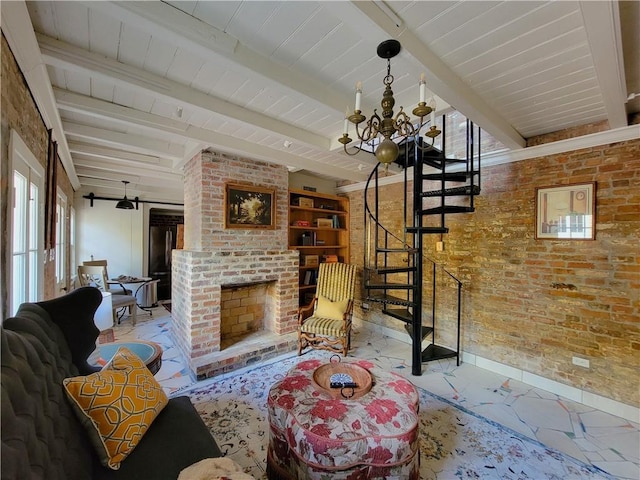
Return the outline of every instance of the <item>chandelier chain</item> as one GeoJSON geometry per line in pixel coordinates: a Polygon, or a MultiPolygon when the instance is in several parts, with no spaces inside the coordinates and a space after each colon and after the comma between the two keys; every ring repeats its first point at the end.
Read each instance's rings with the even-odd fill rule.
{"type": "Polygon", "coordinates": [[[394,81],[394,77],[391,73],[391,68],[390,59],[387,59],[387,73],[383,80],[383,84],[386,86],[390,86],[393,82],[394,81]]]}

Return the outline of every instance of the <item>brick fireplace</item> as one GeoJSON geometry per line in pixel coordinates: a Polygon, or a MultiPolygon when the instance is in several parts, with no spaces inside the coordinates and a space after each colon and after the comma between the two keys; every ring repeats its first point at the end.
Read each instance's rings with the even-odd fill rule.
{"type": "Polygon", "coordinates": [[[287,227],[288,173],[285,167],[204,150],[185,165],[185,220],[184,249],[173,251],[172,282],[172,305],[173,333],[176,343],[188,361],[192,374],[199,379],[210,377],[280,353],[295,350],[298,300],[298,251],[287,250],[287,227]],[[276,224],[274,229],[224,229],[224,192],[226,182],[272,188],[276,193],[276,224]],[[264,298],[258,301],[264,305],[260,327],[244,333],[242,341],[222,349],[222,298],[231,290],[259,286],[264,298]]]}

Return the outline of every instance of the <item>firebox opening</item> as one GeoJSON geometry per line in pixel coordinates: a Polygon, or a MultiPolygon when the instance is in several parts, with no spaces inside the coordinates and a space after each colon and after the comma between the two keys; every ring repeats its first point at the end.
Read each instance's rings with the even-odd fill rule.
{"type": "Polygon", "coordinates": [[[223,350],[243,341],[256,332],[262,331],[265,327],[265,316],[268,312],[269,283],[253,283],[255,284],[232,285],[221,285],[221,312],[220,349],[223,350]]]}

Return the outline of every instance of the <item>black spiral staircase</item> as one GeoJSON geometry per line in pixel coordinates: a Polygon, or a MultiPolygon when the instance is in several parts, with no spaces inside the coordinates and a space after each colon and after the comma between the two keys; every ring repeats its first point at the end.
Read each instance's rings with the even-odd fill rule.
{"type": "MultiPolygon", "coordinates": [[[[462,282],[443,266],[423,254],[424,235],[443,235],[447,233],[446,219],[447,215],[474,212],[474,197],[480,193],[480,149],[474,146],[480,142],[480,129],[467,119],[463,141],[466,149],[466,159],[447,158],[443,140],[441,148],[428,148],[413,137],[400,145],[400,154],[396,163],[403,167],[404,195],[403,205],[391,204],[378,196],[381,179],[381,163],[375,167],[368,179],[364,196],[365,225],[364,272],[365,301],[382,303],[382,313],[402,322],[412,340],[412,375],[422,375],[422,363],[445,358],[456,358],[458,366],[460,361],[460,337],[462,282]],[[435,342],[441,340],[441,324],[455,325],[453,339],[449,328],[449,346],[443,346],[435,342]],[[379,220],[382,206],[388,223],[384,226],[379,220]],[[389,213],[397,206],[397,215],[389,213]],[[413,174],[409,175],[412,166],[413,174]]],[[[441,138],[446,138],[444,126],[441,138]]]]}

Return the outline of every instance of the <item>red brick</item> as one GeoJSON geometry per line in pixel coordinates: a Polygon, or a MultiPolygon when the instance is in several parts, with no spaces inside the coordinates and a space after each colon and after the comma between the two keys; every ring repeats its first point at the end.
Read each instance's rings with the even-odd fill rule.
{"type": "MultiPolygon", "coordinates": [[[[447,216],[448,235],[443,235],[445,251],[436,255],[434,243],[440,236],[425,236],[425,244],[431,256],[463,280],[462,344],[465,351],[580,388],[590,385],[591,392],[639,407],[640,377],[628,374],[618,377],[611,372],[636,371],[640,368],[640,299],[640,249],[638,243],[638,228],[640,218],[640,139],[483,168],[482,193],[476,200],[476,212],[469,214],[447,216]],[[533,233],[535,218],[535,188],[580,182],[597,182],[596,237],[595,241],[535,240],[533,233]],[[576,370],[567,359],[576,353],[600,359],[606,367],[576,370]],[[572,284],[577,290],[553,289],[551,284],[572,284]]],[[[361,265],[364,258],[363,194],[359,191],[349,194],[351,209],[351,262],[361,265]]],[[[394,184],[382,187],[381,218],[383,224],[392,226],[393,233],[402,234],[398,211],[403,199],[402,185],[394,184]]],[[[531,145],[608,129],[606,122],[530,139],[531,145]]],[[[360,315],[367,320],[402,330],[402,325],[381,315],[376,305],[360,315]]],[[[442,335],[456,335],[452,330],[442,335]]]]}

